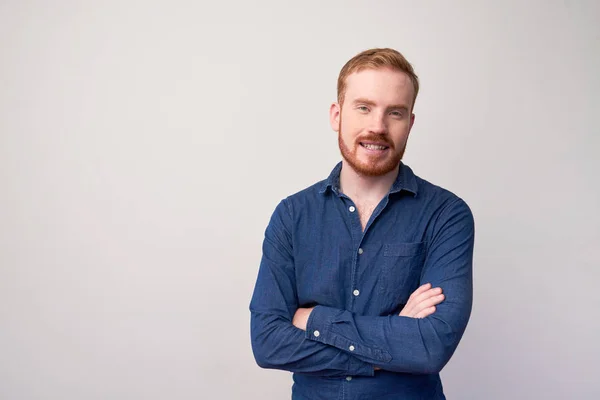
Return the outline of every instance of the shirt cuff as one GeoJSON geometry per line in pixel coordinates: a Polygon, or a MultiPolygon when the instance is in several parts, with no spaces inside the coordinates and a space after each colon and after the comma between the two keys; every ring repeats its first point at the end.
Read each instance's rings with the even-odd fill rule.
{"type": "Polygon", "coordinates": [[[374,366],[351,355],[355,348],[350,349],[351,345],[344,343],[340,343],[340,338],[336,338],[331,331],[331,326],[333,321],[340,317],[343,311],[328,307],[322,306],[316,306],[312,311],[307,321],[306,338],[315,341],[336,347],[346,351],[350,356],[348,366],[348,374],[356,376],[374,376],[374,366]]]}
{"type": "Polygon", "coordinates": [[[307,339],[331,345],[331,338],[328,337],[332,321],[335,315],[341,311],[328,307],[316,305],[311,312],[307,321],[307,326],[305,335],[307,339]]]}
{"type": "Polygon", "coordinates": [[[307,339],[320,342],[337,348],[345,351],[354,356],[359,356],[364,360],[368,362],[379,363],[389,363],[392,359],[390,354],[382,349],[378,348],[372,344],[367,344],[358,338],[351,339],[356,336],[355,330],[352,326],[353,321],[352,314],[348,311],[340,310],[333,308],[319,305],[313,309],[307,321],[307,329],[305,335],[307,339]]]}
{"type": "Polygon", "coordinates": [[[348,375],[355,376],[374,376],[375,370],[374,365],[365,362],[353,356],[350,356],[348,367],[348,375]]]}

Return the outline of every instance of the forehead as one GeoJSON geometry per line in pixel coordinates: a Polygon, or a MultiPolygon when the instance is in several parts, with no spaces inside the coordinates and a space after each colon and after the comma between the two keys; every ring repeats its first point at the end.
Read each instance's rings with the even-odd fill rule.
{"type": "Polygon", "coordinates": [[[351,74],[347,77],[346,82],[345,101],[350,101],[360,98],[366,98],[373,101],[392,104],[403,103],[411,105],[414,93],[414,88],[409,76],[405,73],[387,68],[380,69],[365,69],[351,74]]]}

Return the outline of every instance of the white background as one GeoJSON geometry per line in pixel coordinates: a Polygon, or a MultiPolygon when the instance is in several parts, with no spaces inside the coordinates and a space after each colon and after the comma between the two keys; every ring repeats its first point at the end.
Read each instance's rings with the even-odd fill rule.
{"type": "Polygon", "coordinates": [[[284,399],[290,396],[291,377],[288,372],[262,370],[255,365],[250,348],[248,306],[259,263],[262,238],[269,216],[280,199],[326,177],[340,157],[334,132],[328,127],[328,105],[335,100],[336,77],[343,64],[358,52],[371,47],[396,47],[413,63],[423,85],[405,161],[422,177],[449,189],[468,201],[476,218],[475,299],[471,322],[457,352],[442,374],[448,399],[600,399],[599,363],[600,178],[600,2],[596,1],[236,1],[104,1],[0,1],[0,397],[4,399],[284,399]]]}

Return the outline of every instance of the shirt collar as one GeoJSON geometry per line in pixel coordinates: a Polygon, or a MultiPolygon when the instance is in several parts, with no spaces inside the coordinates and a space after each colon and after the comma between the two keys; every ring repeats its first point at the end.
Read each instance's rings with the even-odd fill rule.
{"type": "MultiPolygon", "coordinates": [[[[394,193],[402,191],[407,191],[416,196],[418,190],[416,178],[411,168],[401,162],[399,172],[390,190],[390,193],[394,193]]],[[[318,193],[326,193],[328,189],[339,195],[340,177],[342,166],[341,160],[333,169],[327,179],[323,183],[318,193]]]]}

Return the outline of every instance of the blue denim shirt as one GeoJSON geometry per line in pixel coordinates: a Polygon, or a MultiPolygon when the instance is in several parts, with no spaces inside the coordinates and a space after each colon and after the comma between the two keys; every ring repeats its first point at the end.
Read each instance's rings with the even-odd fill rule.
{"type": "Polygon", "coordinates": [[[466,203],[455,195],[416,176],[409,167],[401,163],[398,175],[388,194],[376,208],[363,231],[357,210],[351,199],[339,191],[340,161],[327,179],[281,201],[276,208],[266,229],[261,262],[254,292],[250,303],[252,348],[259,367],[293,371],[292,399],[320,400],[345,399],[445,399],[439,373],[455,351],[469,320],[472,304],[472,262],[474,239],[474,223],[472,214],[466,203]],[[411,293],[426,282],[442,288],[445,298],[433,315],[420,319],[398,316],[411,293]],[[297,308],[316,306],[309,317],[306,332],[293,326],[292,319],[297,308]]]}

